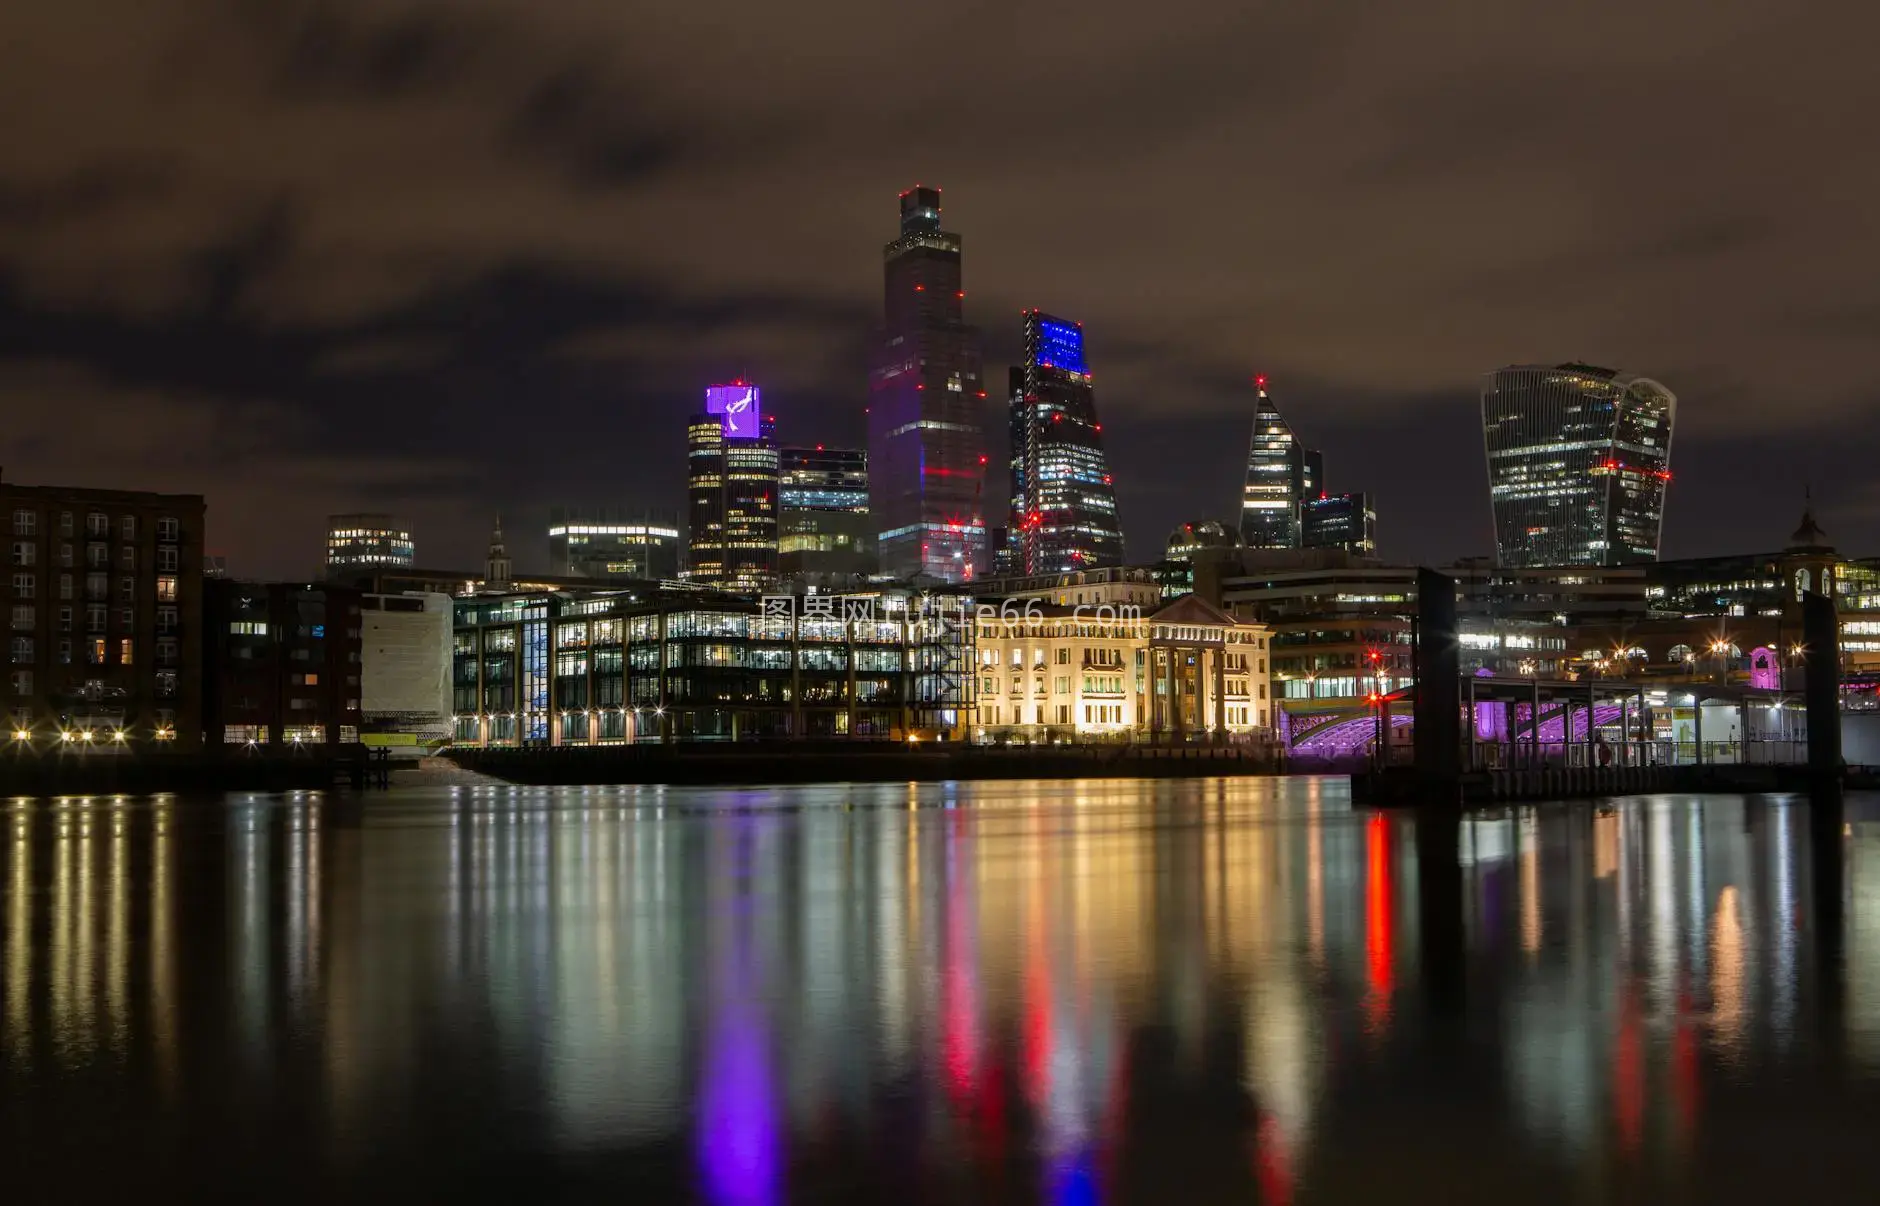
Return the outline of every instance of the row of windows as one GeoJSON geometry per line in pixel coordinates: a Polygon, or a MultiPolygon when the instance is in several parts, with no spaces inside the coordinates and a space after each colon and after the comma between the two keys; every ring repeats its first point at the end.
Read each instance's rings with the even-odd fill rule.
{"type": "MultiPolygon", "coordinates": [[[[13,669],[9,676],[9,686],[12,694],[16,696],[29,697],[35,694],[36,681],[34,669],[13,669]]],[[[153,681],[153,695],[158,698],[174,698],[177,693],[177,673],[173,670],[158,670],[153,681]]],[[[100,661],[87,664],[106,664],[100,661]]]]}
{"type": "MultiPolygon", "coordinates": [[[[32,630],[38,628],[38,613],[34,603],[12,605],[9,625],[14,631],[32,630]]],[[[179,610],[173,606],[159,606],[156,616],[156,632],[169,633],[180,630],[179,610]]],[[[88,631],[101,632],[107,628],[108,608],[103,604],[88,604],[86,608],[86,627],[88,631]]],[[[75,608],[62,606],[58,611],[57,630],[64,632],[73,631],[75,608]]],[[[136,612],[134,607],[120,608],[119,627],[130,628],[135,626],[136,612]]]]}
{"type": "MultiPolygon", "coordinates": [[[[15,572],[11,579],[12,592],[17,599],[30,599],[38,596],[38,576],[31,572],[15,572]]],[[[85,575],[85,589],[87,598],[103,598],[109,593],[109,574],[102,572],[93,572],[85,575]]],[[[157,599],[173,603],[177,597],[177,579],[172,574],[157,578],[157,599]]],[[[75,575],[61,573],[57,578],[57,592],[60,599],[74,598],[75,575]]],[[[125,577],[119,580],[119,595],[128,601],[137,594],[137,578],[125,577]]],[[[172,572],[176,568],[173,557],[168,567],[172,572]]]]}
{"type": "MultiPolygon", "coordinates": [[[[12,533],[16,536],[32,536],[38,534],[38,511],[26,508],[14,509],[12,520],[12,533]]],[[[112,531],[112,524],[109,516],[101,512],[89,512],[85,518],[86,536],[96,539],[108,539],[112,531]]],[[[162,517],[157,522],[157,540],[175,542],[180,540],[180,521],[173,517],[162,517]]],[[[137,521],[136,516],[127,515],[119,517],[118,530],[121,540],[130,541],[137,539],[137,521]]],[[[75,512],[65,511],[59,513],[59,535],[69,537],[75,535],[76,519],[75,512]]]]}
{"type": "MultiPolygon", "coordinates": [[[[31,665],[37,662],[36,637],[15,637],[9,640],[9,661],[16,665],[31,665]]],[[[107,659],[112,647],[106,637],[94,637],[82,642],[86,663],[93,665],[113,664],[107,659]]],[[[121,637],[116,643],[116,665],[134,665],[134,639],[121,637]]],[[[61,639],[56,646],[58,664],[74,664],[75,650],[73,640],[61,639]]]]}

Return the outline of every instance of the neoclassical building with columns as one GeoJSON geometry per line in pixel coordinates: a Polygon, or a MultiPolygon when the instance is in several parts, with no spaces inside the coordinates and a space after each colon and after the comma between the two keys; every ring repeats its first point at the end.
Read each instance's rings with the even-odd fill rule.
{"type": "Polygon", "coordinates": [[[1231,616],[1190,594],[1161,607],[1107,601],[1121,591],[1087,592],[1089,602],[1059,603],[1054,590],[1044,598],[1017,596],[979,605],[976,619],[973,740],[990,742],[1125,741],[1224,743],[1259,739],[1270,732],[1269,631],[1265,625],[1231,616]]]}

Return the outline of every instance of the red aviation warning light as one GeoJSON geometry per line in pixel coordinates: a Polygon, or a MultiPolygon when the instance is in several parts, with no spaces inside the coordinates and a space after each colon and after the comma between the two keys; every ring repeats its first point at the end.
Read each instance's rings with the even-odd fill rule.
{"type": "Polygon", "coordinates": [[[1263,374],[1256,374],[1254,381],[1257,388],[1264,390],[1267,385],[1267,377],[1263,374]]]}

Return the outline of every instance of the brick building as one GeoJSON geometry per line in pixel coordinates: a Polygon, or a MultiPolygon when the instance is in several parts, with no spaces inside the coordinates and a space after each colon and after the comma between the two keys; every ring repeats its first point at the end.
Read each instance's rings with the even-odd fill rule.
{"type": "Polygon", "coordinates": [[[203,731],[205,744],[213,750],[264,748],[272,751],[358,742],[361,695],[361,595],[359,590],[327,584],[265,584],[208,579],[204,596],[203,731]]]}
{"type": "Polygon", "coordinates": [[[7,620],[7,666],[0,697],[8,744],[42,751],[73,744],[120,752],[148,749],[193,750],[200,747],[204,498],[200,496],[0,483],[0,521],[7,531],[8,567],[0,581],[0,612],[7,620]]]}

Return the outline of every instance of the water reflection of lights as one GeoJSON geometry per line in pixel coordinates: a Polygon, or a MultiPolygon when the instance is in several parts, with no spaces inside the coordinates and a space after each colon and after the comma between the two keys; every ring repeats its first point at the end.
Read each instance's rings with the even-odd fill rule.
{"type": "MultiPolygon", "coordinates": [[[[819,1144],[878,1130],[883,1097],[919,1106],[918,1164],[1008,1169],[1035,1154],[1040,1196],[1059,1203],[1106,1200],[1145,1085],[1191,1093],[1229,1051],[1253,1132],[1235,1155],[1266,1201],[1305,1193],[1293,1179],[1322,1174],[1324,1135],[1342,1133],[1328,1078],[1355,1085],[1421,1037],[1412,837],[1393,816],[1352,814],[1318,785],[1088,785],[1051,795],[1027,786],[865,788],[732,797],[685,791],[463,790],[435,815],[398,806],[340,825],[320,796],[245,798],[215,813],[106,796],[0,808],[0,1059],[74,1065],[150,1043],[169,1083],[181,1009],[202,1010],[184,1033],[241,1069],[285,1079],[281,1034],[319,1045],[326,1121],[337,1146],[365,1152],[420,1114],[437,1085],[425,1044],[443,1041],[544,1112],[537,1133],[555,1152],[669,1151],[713,1202],[758,1204],[809,1191],[819,1144]],[[177,979],[179,925],[220,912],[226,930],[208,929],[217,998],[199,1007],[177,979]],[[227,884],[192,879],[192,833],[227,857],[227,884]]],[[[1497,1007],[1477,1017],[1505,1027],[1492,1065],[1517,1128],[1580,1158],[1702,1150],[1706,1055],[1760,1054],[1794,1030],[1810,913],[1795,897],[1805,813],[1782,805],[1747,819],[1726,803],[1657,799],[1602,813],[1519,810],[1465,824],[1472,977],[1497,1007]]],[[[1850,875],[1850,1027],[1873,1015],[1860,938],[1862,878],[1850,875]]]]}
{"type": "Polygon", "coordinates": [[[1365,901],[1366,905],[1365,950],[1369,992],[1366,1004],[1367,1024],[1375,1036],[1387,1025],[1390,1018],[1394,971],[1394,909],[1390,838],[1387,818],[1380,812],[1369,817],[1365,830],[1366,871],[1365,901]]]}

